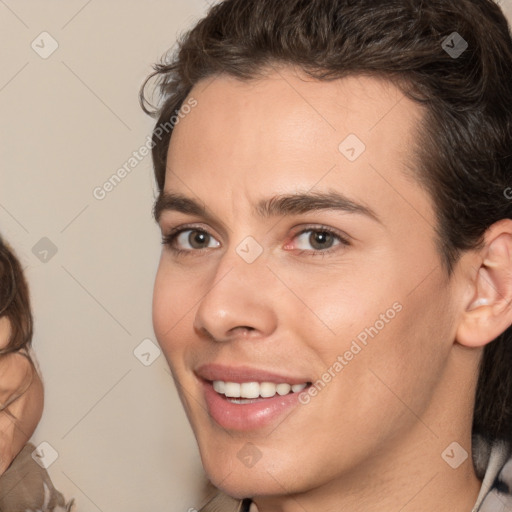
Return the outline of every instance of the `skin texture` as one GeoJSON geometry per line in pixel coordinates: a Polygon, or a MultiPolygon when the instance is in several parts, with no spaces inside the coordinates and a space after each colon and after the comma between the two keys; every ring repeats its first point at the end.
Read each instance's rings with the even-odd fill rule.
{"type": "Polygon", "coordinates": [[[492,289],[510,297],[510,223],[503,223],[489,235],[485,250],[465,254],[449,280],[435,246],[433,202],[407,170],[415,129],[423,111],[388,82],[373,77],[352,77],[321,83],[286,67],[270,71],[262,80],[247,82],[222,75],[199,83],[190,94],[199,104],[176,127],[169,147],[165,191],[178,192],[203,203],[212,219],[166,210],[158,220],[163,234],[189,224],[212,235],[198,251],[183,234],[175,244],[187,253],[177,255],[164,245],[154,287],[153,320],[156,336],[166,356],[198,443],[204,468],[212,483],[235,498],[252,497],[260,512],[331,511],[466,511],[472,508],[480,487],[471,462],[471,422],[477,370],[484,345],[512,323],[510,311],[492,289]],[[199,365],[212,362],[235,366],[246,365],[315,381],[348,349],[359,333],[372,325],[397,302],[402,308],[309,404],[299,406],[271,426],[249,432],[225,431],[208,415],[201,385],[193,372],[199,365]],[[262,219],[252,211],[258,200],[279,194],[340,191],[353,200],[374,210],[381,222],[359,213],[321,211],[262,219]],[[234,250],[246,236],[251,236],[264,248],[261,256],[249,265],[234,250]],[[340,153],[338,146],[350,134],[357,134],[367,148],[353,163],[340,153]],[[455,471],[440,456],[454,440],[470,454],[455,471]],[[318,248],[310,228],[321,232],[324,225],[349,240],[348,247],[336,240],[318,248]],[[246,467],[236,455],[247,442],[255,444],[262,457],[253,467],[246,467]],[[486,257],[496,263],[494,275],[479,271],[486,257]],[[484,293],[493,306],[470,307],[484,293]],[[472,323],[480,325],[481,335],[471,337],[472,323]],[[482,286],[483,277],[491,279],[492,286],[482,286]]]}
{"type": "MultiPolygon", "coordinates": [[[[0,475],[4,473],[16,456],[22,449],[32,435],[41,418],[44,404],[43,384],[38,374],[34,371],[31,383],[26,392],[6,408],[0,412],[0,475]]],[[[24,388],[31,379],[32,368],[27,358],[17,353],[13,353],[0,358],[0,403],[4,404],[19,390],[24,388]]],[[[0,349],[7,346],[10,334],[10,323],[6,317],[1,317],[0,322],[0,349]]]]}

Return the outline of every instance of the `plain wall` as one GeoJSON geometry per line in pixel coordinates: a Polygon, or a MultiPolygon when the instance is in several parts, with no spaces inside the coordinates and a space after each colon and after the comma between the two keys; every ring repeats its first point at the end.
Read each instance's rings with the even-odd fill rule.
{"type": "MultiPolygon", "coordinates": [[[[44,415],[31,441],[36,445],[47,441],[58,453],[58,459],[48,468],[55,485],[67,498],[76,497],[78,512],[109,512],[184,511],[201,506],[202,469],[195,442],[162,354],[146,367],[133,353],[145,338],[156,342],[151,323],[152,288],[160,251],[160,233],[150,214],[156,192],[149,155],[132,167],[128,158],[147,142],[153,123],[139,108],[137,95],[140,85],[160,56],[175,43],[177,35],[191,26],[207,10],[207,0],[152,0],[141,2],[122,0],[45,0],[8,0],[0,3],[0,31],[2,35],[0,85],[0,159],[0,231],[19,254],[29,280],[35,321],[34,347],[44,379],[46,398],[44,415]],[[132,171],[101,200],[92,193],[126,163],[132,171]],[[58,49],[45,60],[30,46],[34,40],[40,54],[50,50],[52,41],[41,32],[47,31],[58,44],[58,49]]],[[[512,0],[501,0],[508,14],[512,16],[512,0]]]]}

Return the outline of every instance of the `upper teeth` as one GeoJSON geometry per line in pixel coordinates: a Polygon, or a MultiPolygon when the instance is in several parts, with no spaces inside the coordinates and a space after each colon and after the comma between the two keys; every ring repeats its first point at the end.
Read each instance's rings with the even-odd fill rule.
{"type": "Polygon", "coordinates": [[[257,398],[260,396],[266,398],[272,397],[277,393],[280,395],[287,395],[290,391],[295,392],[300,392],[306,387],[306,383],[290,385],[291,384],[283,383],[276,384],[269,382],[249,382],[243,383],[227,382],[218,380],[213,382],[213,387],[216,392],[232,398],[257,398]]]}

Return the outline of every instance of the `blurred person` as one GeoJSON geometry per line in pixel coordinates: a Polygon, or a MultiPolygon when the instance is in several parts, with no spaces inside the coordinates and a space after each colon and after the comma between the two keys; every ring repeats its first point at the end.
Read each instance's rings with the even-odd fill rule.
{"type": "Polygon", "coordinates": [[[11,247],[0,237],[0,512],[71,511],[73,500],[66,504],[62,494],[55,489],[46,470],[37,463],[32,456],[36,447],[28,442],[35,430],[41,418],[44,404],[44,391],[42,382],[32,349],[33,321],[30,304],[29,290],[20,263],[11,247]]]}

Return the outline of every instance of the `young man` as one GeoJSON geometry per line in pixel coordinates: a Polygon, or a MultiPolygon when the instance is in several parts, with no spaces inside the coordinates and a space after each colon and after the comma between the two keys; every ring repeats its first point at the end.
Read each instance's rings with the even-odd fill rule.
{"type": "Polygon", "coordinates": [[[153,136],[153,157],[159,193],[154,212],[165,243],[155,283],[153,310],[155,333],[168,361],[198,444],[205,472],[221,493],[203,510],[248,510],[249,504],[261,512],[340,511],[482,512],[512,510],[512,461],[508,461],[512,435],[512,175],[512,41],[507,23],[499,7],[490,0],[280,0],[227,0],[217,5],[181,41],[178,54],[155,68],[163,98],[153,136]]]}

